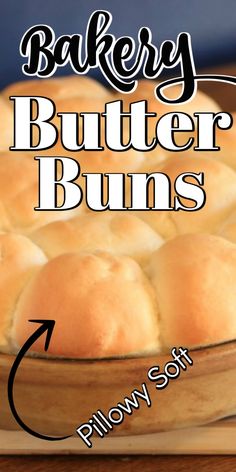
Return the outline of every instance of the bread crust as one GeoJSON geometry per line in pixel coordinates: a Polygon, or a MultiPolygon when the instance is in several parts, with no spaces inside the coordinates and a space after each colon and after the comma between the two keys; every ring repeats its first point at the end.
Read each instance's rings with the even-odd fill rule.
{"type": "MultiPolygon", "coordinates": [[[[20,299],[13,320],[12,337],[18,345],[22,345],[30,334],[32,329],[28,322],[29,316],[33,314],[35,318],[52,319],[56,320],[53,338],[50,343],[48,354],[61,357],[84,358],[98,358],[150,353],[159,349],[157,316],[154,292],[148,280],[136,262],[125,256],[116,257],[107,253],[89,254],[68,253],[57,257],[48,262],[30,283],[20,299]]],[[[41,337],[33,346],[33,350],[43,353],[44,349],[44,341],[41,337]]]]}
{"type": "MultiPolygon", "coordinates": [[[[223,221],[228,217],[235,207],[236,203],[236,174],[232,169],[221,162],[217,161],[205,156],[197,156],[177,155],[175,154],[157,168],[150,169],[149,173],[157,171],[165,174],[169,176],[171,184],[172,208],[174,205],[174,199],[176,195],[174,188],[174,184],[177,177],[184,172],[200,174],[202,171],[204,175],[204,189],[206,196],[206,201],[204,206],[198,211],[166,211],[140,212],[140,216],[158,232],[163,238],[171,238],[179,234],[202,232],[215,233],[223,221]]],[[[179,198],[185,207],[190,208],[194,206],[193,202],[184,198],[179,198]]],[[[185,182],[198,183],[193,178],[187,177],[185,182]]]]}
{"type": "Polygon", "coordinates": [[[163,349],[168,349],[174,346],[186,346],[191,348],[219,343],[236,338],[236,321],[235,314],[236,294],[235,290],[236,278],[236,246],[222,238],[208,234],[180,235],[164,244],[152,257],[148,270],[149,275],[156,292],[158,302],[160,321],[160,329],[163,349]]]}
{"type": "Polygon", "coordinates": [[[0,232],[0,239],[0,315],[0,349],[3,351],[8,351],[12,345],[12,340],[10,334],[10,329],[12,322],[12,318],[18,298],[28,281],[39,268],[48,260],[41,249],[32,243],[29,239],[22,235],[0,232]]]}

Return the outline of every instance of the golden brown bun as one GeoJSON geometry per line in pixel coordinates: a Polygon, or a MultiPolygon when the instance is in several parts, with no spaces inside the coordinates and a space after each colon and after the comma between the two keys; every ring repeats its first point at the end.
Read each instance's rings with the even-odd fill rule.
{"type": "Polygon", "coordinates": [[[230,215],[228,219],[227,219],[222,223],[218,229],[217,233],[221,236],[227,239],[232,242],[236,243],[236,211],[235,209],[231,215],[230,215]]]}
{"type": "MultiPolygon", "coordinates": [[[[195,95],[190,101],[180,104],[166,104],[155,97],[155,89],[159,82],[146,79],[142,79],[138,81],[137,89],[133,92],[128,94],[122,94],[118,93],[117,97],[124,100],[124,104],[129,105],[130,103],[142,100],[148,100],[148,104],[151,112],[155,112],[159,116],[174,111],[182,111],[185,113],[192,115],[197,111],[209,111],[216,112],[220,111],[219,105],[210,97],[198,89],[195,95]]],[[[180,95],[182,87],[181,85],[175,85],[167,89],[161,91],[169,99],[177,99],[180,95]]]]}
{"type": "MultiPolygon", "coordinates": [[[[55,100],[55,102],[57,113],[88,113],[104,113],[105,109],[105,103],[113,100],[113,96],[111,92],[107,92],[107,94],[105,97],[99,94],[94,96],[85,95],[85,96],[80,95],[76,96],[70,96],[63,98],[59,98],[55,100]]],[[[101,144],[105,146],[104,133],[104,120],[101,116],[100,122],[101,130],[101,144]]],[[[83,121],[81,116],[78,121],[79,137],[79,143],[83,135],[83,121]]],[[[61,127],[61,118],[55,116],[52,121],[56,126],[60,133],[61,127]]],[[[57,145],[60,148],[64,149],[60,143],[60,138],[57,145]]],[[[56,149],[54,146],[54,150],[56,149]]]]}
{"type": "Polygon", "coordinates": [[[13,145],[13,123],[12,104],[5,101],[1,95],[0,97],[0,151],[4,151],[9,149],[9,147],[13,145]]]}
{"type": "MultiPolygon", "coordinates": [[[[102,151],[84,151],[72,152],[66,151],[59,143],[55,146],[47,151],[40,152],[40,155],[49,156],[62,156],[69,157],[77,161],[80,166],[80,176],[77,181],[83,192],[84,196],[86,192],[86,178],[81,174],[92,173],[118,173],[123,174],[125,190],[127,188],[127,195],[125,199],[125,206],[129,207],[130,201],[128,189],[130,189],[130,179],[127,175],[127,173],[134,172],[142,172],[142,166],[146,167],[145,163],[149,156],[132,149],[122,152],[115,152],[106,148],[102,151]]],[[[103,198],[105,203],[107,200],[108,181],[106,177],[103,177],[103,198]]],[[[149,162],[151,166],[154,164],[155,160],[151,159],[149,162]]],[[[84,210],[88,210],[87,206],[84,210]]]]}
{"type": "MultiPolygon", "coordinates": [[[[147,222],[164,238],[170,238],[178,234],[201,232],[208,232],[212,233],[216,232],[222,221],[227,218],[232,211],[236,204],[236,173],[230,168],[222,163],[210,158],[204,156],[192,157],[183,154],[179,155],[175,155],[163,163],[157,170],[168,175],[172,183],[172,202],[175,195],[174,188],[174,183],[177,176],[185,172],[204,173],[204,189],[206,193],[206,202],[203,208],[197,211],[189,212],[191,211],[148,211],[140,212],[139,215],[147,222]]],[[[181,202],[187,207],[192,207],[194,202],[180,197],[181,202]]],[[[196,179],[195,181],[189,177],[184,180],[197,184],[196,179]]],[[[149,171],[154,173],[156,168],[149,171]]]]}
{"type": "MultiPolygon", "coordinates": [[[[123,174],[124,186],[127,190],[124,203],[124,206],[129,207],[130,203],[130,197],[129,192],[131,179],[127,175],[127,173],[134,172],[142,172],[142,166],[146,167],[145,163],[148,156],[146,156],[142,153],[132,149],[122,152],[115,152],[106,148],[102,151],[83,151],[73,152],[65,151],[60,144],[46,151],[40,152],[40,155],[47,156],[62,156],[71,158],[77,161],[80,167],[80,175],[77,182],[83,192],[84,200],[80,206],[80,211],[90,211],[85,202],[86,190],[86,178],[82,175],[87,173],[91,174],[96,173],[100,174],[113,173],[118,173],[123,174]]],[[[106,177],[102,177],[103,187],[103,195],[104,205],[107,201],[108,195],[108,180],[106,177]]],[[[153,159],[150,160],[150,165],[154,163],[153,159]]]]}
{"type": "MultiPolygon", "coordinates": [[[[215,145],[221,148],[216,151],[197,151],[193,149],[197,144],[196,133],[189,133],[189,137],[191,136],[195,137],[195,142],[194,140],[193,146],[185,151],[178,152],[179,156],[193,157],[197,158],[200,156],[204,156],[223,163],[227,165],[236,171],[236,113],[231,113],[233,119],[233,123],[231,128],[227,130],[221,130],[216,127],[216,132],[215,145]]],[[[148,167],[148,161],[151,156],[154,165],[158,164],[169,157],[175,156],[176,154],[163,150],[162,149],[162,153],[158,152],[158,147],[152,151],[145,156],[145,157],[149,158],[144,161],[143,167],[141,171],[146,171],[148,167]]],[[[186,133],[175,133],[175,141],[179,144],[183,144],[187,141],[186,137],[186,133]]]]}
{"type": "MultiPolygon", "coordinates": [[[[106,148],[101,151],[85,151],[71,152],[67,151],[59,145],[57,145],[46,151],[40,152],[40,155],[51,156],[56,156],[54,155],[70,157],[78,161],[79,162],[81,171],[80,174],[85,173],[126,173],[138,171],[145,161],[144,154],[141,152],[136,151],[132,149],[122,152],[118,152],[112,151],[106,148]]],[[[81,185],[83,186],[82,180],[81,185]]]]}
{"type": "Polygon", "coordinates": [[[13,312],[15,308],[18,297],[28,281],[39,267],[43,265],[47,260],[43,252],[29,240],[25,237],[21,235],[6,233],[0,233],[0,260],[1,264],[0,277],[0,314],[0,347],[2,351],[9,349],[9,330],[11,325],[13,312]]]}
{"type": "Polygon", "coordinates": [[[236,170],[236,113],[232,113],[233,122],[232,126],[229,130],[223,131],[218,130],[216,134],[216,143],[220,148],[220,150],[214,153],[214,156],[212,152],[212,157],[226,164],[236,170]]]}
{"type": "Polygon", "coordinates": [[[109,94],[109,90],[97,81],[87,76],[80,76],[72,75],[59,78],[27,80],[11,84],[4,89],[2,93],[5,99],[8,100],[9,96],[19,96],[23,95],[34,96],[44,96],[50,98],[54,101],[60,99],[78,97],[78,96],[91,98],[99,96],[106,98],[109,94]]]}
{"type": "MultiPolygon", "coordinates": [[[[97,81],[91,78],[82,76],[68,76],[69,77],[33,80],[28,80],[16,83],[9,86],[2,91],[2,96],[5,102],[4,105],[8,102],[10,96],[19,96],[23,95],[42,96],[50,99],[55,103],[56,109],[56,113],[71,112],[98,112],[103,113],[105,108],[105,103],[111,101],[113,96],[112,92],[97,81]]],[[[38,129],[33,126],[33,142],[35,146],[38,142],[38,129]]],[[[60,132],[60,118],[56,115],[52,121],[56,126],[60,132]]],[[[57,147],[53,147],[54,156],[58,150],[61,154],[64,150],[59,141],[57,147]]],[[[80,118],[79,123],[79,129],[82,130],[82,121],[80,118]]],[[[41,155],[47,155],[47,151],[43,151],[41,155]]],[[[8,130],[8,124],[3,128],[8,130]]],[[[13,115],[13,106],[10,111],[13,115]]],[[[103,124],[103,119],[100,123],[103,124]]]]}
{"type": "MultiPolygon", "coordinates": [[[[26,233],[34,229],[51,221],[64,218],[69,218],[69,216],[75,214],[73,210],[69,211],[34,211],[34,207],[38,206],[38,163],[29,155],[22,153],[2,152],[0,155],[0,230],[9,231],[16,231],[26,233]]],[[[80,211],[80,208],[74,211],[80,211]]]]}
{"type": "Polygon", "coordinates": [[[66,252],[85,252],[108,251],[115,255],[128,255],[142,263],[150,257],[151,253],[158,249],[163,242],[162,238],[148,225],[136,216],[129,214],[113,212],[107,212],[100,214],[96,213],[83,215],[64,221],[59,221],[51,223],[38,229],[31,235],[31,239],[43,249],[50,259],[66,252]]]}
{"type": "Polygon", "coordinates": [[[162,344],[166,349],[175,346],[193,347],[219,343],[236,338],[236,318],[235,314],[236,298],[236,246],[222,238],[205,234],[179,236],[163,245],[152,257],[149,269],[149,275],[155,288],[160,317],[160,328],[162,344]]]}
{"type": "MultiPolygon", "coordinates": [[[[155,89],[158,84],[158,82],[146,79],[140,79],[135,91],[129,94],[122,94],[124,102],[128,104],[137,101],[144,100],[148,100],[148,106],[151,112],[155,112],[159,116],[171,112],[181,111],[188,114],[193,115],[193,113],[198,111],[200,112],[207,111],[216,112],[220,111],[219,105],[210,97],[198,89],[195,95],[190,101],[180,104],[166,104],[155,97],[155,89]]],[[[174,100],[179,97],[181,92],[182,86],[180,85],[175,85],[162,91],[166,98],[174,100]]]]}
{"type": "MultiPolygon", "coordinates": [[[[148,135],[150,140],[155,134],[156,121],[163,115],[172,112],[179,112],[186,113],[194,118],[193,115],[196,112],[214,112],[216,113],[220,111],[219,105],[210,97],[198,89],[193,99],[182,104],[176,104],[170,105],[160,101],[155,95],[155,89],[158,84],[158,82],[146,79],[141,79],[139,82],[136,90],[129,94],[117,94],[117,98],[122,99],[124,104],[124,109],[127,110],[130,104],[137,101],[144,100],[148,100],[148,111],[157,114],[157,117],[153,117],[148,118],[149,127],[148,128],[148,135]]],[[[191,131],[187,132],[183,132],[175,133],[175,140],[178,145],[184,145],[191,136],[196,137],[196,133],[191,131]]],[[[167,99],[177,99],[181,92],[181,85],[175,85],[163,92],[167,99]]],[[[152,153],[157,153],[157,158],[160,151],[157,147],[152,153]]]]}
{"type": "Polygon", "coordinates": [[[189,150],[182,152],[187,156],[193,156],[197,157],[203,155],[204,155],[213,159],[221,162],[236,170],[236,113],[232,113],[233,121],[232,127],[228,130],[224,130],[216,129],[216,146],[219,146],[221,148],[217,151],[194,151],[193,146],[189,150]]]}
{"type": "Polygon", "coordinates": [[[99,172],[106,173],[123,173],[134,172],[138,171],[141,165],[144,161],[144,157],[143,153],[131,149],[127,151],[121,152],[116,152],[106,149],[101,152],[92,152],[84,151],[80,152],[79,157],[79,162],[81,166],[82,172],[87,173],[99,172]]]}
{"type": "MultiPolygon", "coordinates": [[[[79,358],[97,358],[156,352],[180,345],[190,348],[219,343],[236,338],[235,306],[236,302],[236,246],[223,238],[206,234],[180,235],[166,243],[153,254],[147,267],[148,280],[136,262],[130,258],[101,252],[96,254],[68,253],[54,258],[40,269],[22,291],[13,319],[13,326],[11,332],[11,341],[14,346],[21,346],[33,331],[28,319],[56,319],[56,325],[48,354],[53,356],[79,358]]],[[[44,353],[44,342],[42,338],[34,344],[33,352],[44,353]]]]}
{"type": "MultiPolygon", "coordinates": [[[[55,319],[56,323],[48,353],[52,355],[79,358],[96,358],[127,355],[135,353],[141,354],[159,349],[157,314],[157,309],[152,287],[136,262],[126,257],[116,257],[106,253],[81,255],[74,252],[56,257],[45,265],[29,284],[20,298],[13,320],[12,338],[18,345],[22,345],[32,332],[32,326],[28,323],[29,315],[34,318],[55,319]]],[[[44,341],[41,337],[34,345],[35,352],[44,352],[44,341]]]]}

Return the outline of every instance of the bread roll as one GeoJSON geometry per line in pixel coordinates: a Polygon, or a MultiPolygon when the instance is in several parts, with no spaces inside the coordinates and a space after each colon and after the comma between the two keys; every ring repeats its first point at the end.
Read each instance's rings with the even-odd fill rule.
{"type": "MultiPolygon", "coordinates": [[[[236,173],[230,168],[222,163],[206,157],[205,156],[191,157],[180,155],[175,155],[167,160],[162,166],[159,166],[157,170],[168,175],[172,183],[172,207],[175,194],[174,183],[177,176],[185,172],[204,173],[204,188],[206,195],[206,202],[203,208],[197,211],[147,211],[140,212],[139,215],[147,222],[164,238],[170,238],[178,234],[203,232],[215,233],[222,221],[227,218],[232,211],[236,204],[236,173]]],[[[187,207],[193,207],[193,202],[184,198],[180,198],[181,202],[187,207]]],[[[191,177],[184,180],[197,184],[191,177]]],[[[156,172],[153,168],[149,173],[156,172]]]]}
{"type": "Polygon", "coordinates": [[[235,170],[236,170],[236,113],[232,113],[233,123],[231,128],[227,131],[223,131],[217,130],[216,135],[216,144],[220,147],[220,151],[212,152],[212,157],[226,164],[235,170]]]}
{"type": "MultiPolygon", "coordinates": [[[[99,94],[95,96],[81,96],[81,95],[55,99],[55,102],[57,113],[100,113],[104,113],[105,109],[105,103],[113,100],[113,96],[111,93],[107,92],[107,94],[105,97],[99,94]]],[[[81,117],[78,120],[78,131],[79,137],[78,142],[81,142],[83,137],[83,121],[81,117]]],[[[104,134],[104,120],[103,118],[100,119],[101,135],[101,145],[105,145],[104,134]]],[[[61,129],[61,117],[55,116],[52,121],[56,126],[59,132],[61,129]]],[[[59,139],[58,146],[61,146],[59,139]]]]}
{"type": "MultiPolygon", "coordinates": [[[[97,81],[91,78],[82,76],[67,76],[69,77],[32,80],[27,80],[10,85],[3,90],[2,95],[6,105],[10,96],[19,96],[24,95],[37,96],[41,96],[52,100],[56,107],[56,113],[52,121],[56,126],[59,132],[61,127],[61,121],[57,113],[82,112],[95,112],[100,113],[104,112],[105,103],[111,101],[113,96],[112,92],[97,81]]],[[[38,129],[35,125],[33,128],[33,144],[38,145],[39,134],[38,129]]],[[[60,139],[57,146],[60,153],[65,149],[60,145],[60,139]]],[[[82,134],[82,120],[79,120],[79,133],[82,134]]],[[[44,150],[41,154],[48,154],[44,150]]],[[[37,109],[33,106],[33,112],[37,109]]],[[[13,114],[13,107],[10,112],[13,114]]],[[[8,124],[5,129],[9,129],[8,124]]],[[[56,150],[54,146],[54,155],[56,150]]],[[[100,122],[103,126],[103,121],[100,122]]]]}
{"type": "MultiPolygon", "coordinates": [[[[148,118],[149,127],[148,128],[148,136],[150,140],[155,134],[156,121],[163,115],[172,112],[181,112],[190,115],[196,123],[196,120],[193,115],[196,112],[212,112],[216,113],[220,111],[219,105],[210,97],[204,93],[198,90],[193,98],[187,102],[180,104],[166,104],[155,97],[155,89],[158,84],[159,83],[151,80],[143,79],[138,81],[139,83],[135,91],[129,94],[117,94],[117,97],[123,100],[125,110],[129,109],[130,103],[131,103],[143,100],[147,100],[148,104],[148,111],[157,114],[157,117],[153,117],[148,118]]],[[[180,146],[185,144],[191,136],[197,137],[194,131],[183,132],[175,133],[175,138],[176,144],[180,146]]],[[[167,99],[176,99],[180,96],[182,87],[181,85],[176,85],[162,91],[167,99]]],[[[152,153],[158,153],[160,149],[156,148],[152,153]]]]}
{"type": "MultiPolygon", "coordinates": [[[[106,148],[102,151],[84,151],[72,152],[66,151],[59,143],[51,149],[41,152],[40,155],[47,156],[62,156],[69,157],[77,161],[80,166],[80,176],[77,181],[83,192],[85,211],[89,210],[85,203],[85,196],[87,191],[86,182],[86,178],[81,174],[91,174],[95,173],[102,174],[111,173],[109,174],[118,173],[123,174],[124,186],[127,190],[125,198],[124,205],[128,207],[130,203],[130,178],[126,175],[131,172],[141,172],[143,167],[148,157],[144,155],[144,153],[132,149],[122,152],[116,152],[106,148]]],[[[107,201],[108,195],[108,181],[106,177],[103,177],[103,195],[104,205],[107,201]]],[[[154,160],[150,160],[150,166],[153,161],[154,160]]]]}
{"type": "MultiPolygon", "coordinates": [[[[97,358],[149,353],[159,349],[159,332],[157,318],[157,309],[152,287],[136,262],[126,257],[116,257],[106,253],[101,253],[96,255],[71,253],[59,256],[48,262],[29,284],[21,296],[13,318],[12,339],[19,346],[23,344],[32,332],[32,325],[28,322],[29,314],[31,318],[55,319],[56,323],[48,351],[49,355],[77,358],[97,358]]],[[[43,353],[45,340],[41,337],[33,346],[34,351],[43,353]]]]}
{"type": "MultiPolygon", "coordinates": [[[[187,102],[178,104],[168,104],[157,99],[155,93],[156,88],[160,82],[147,79],[142,79],[138,81],[138,85],[135,91],[128,94],[121,94],[127,104],[137,101],[144,100],[148,100],[149,107],[151,112],[155,112],[159,116],[172,111],[182,111],[185,113],[192,115],[197,111],[201,112],[206,111],[218,112],[220,109],[219,105],[210,97],[200,90],[197,90],[195,96],[187,102]]],[[[168,99],[173,100],[178,98],[182,91],[182,85],[174,85],[161,91],[168,99]]]]}
{"type": "Polygon", "coordinates": [[[227,239],[232,242],[236,243],[236,210],[234,210],[232,214],[221,224],[217,232],[218,234],[219,235],[227,239]]]}
{"type": "Polygon", "coordinates": [[[97,213],[82,215],[66,221],[59,221],[51,223],[38,229],[31,235],[31,239],[43,249],[50,259],[66,252],[85,252],[108,251],[115,255],[127,255],[132,257],[141,263],[143,263],[150,257],[151,253],[158,249],[163,242],[162,238],[148,225],[143,221],[137,217],[126,213],[107,212],[100,214],[97,213]]]}
{"type": "Polygon", "coordinates": [[[197,157],[203,155],[210,157],[215,160],[219,161],[227,165],[236,171],[236,113],[232,113],[233,123],[231,128],[227,130],[221,130],[216,127],[216,135],[215,142],[216,146],[220,147],[220,149],[215,151],[194,151],[193,147],[188,150],[183,152],[187,156],[193,156],[197,157]]]}
{"type": "MultiPolygon", "coordinates": [[[[40,152],[40,155],[51,156],[64,156],[73,158],[79,162],[81,171],[80,174],[85,173],[125,173],[138,171],[145,161],[144,154],[132,149],[122,152],[116,152],[106,148],[101,151],[83,151],[71,152],[67,151],[59,144],[52,148],[42,152],[40,152]]],[[[83,182],[81,181],[81,185],[83,186],[83,182]]]]}
{"type": "MultiPolygon", "coordinates": [[[[152,255],[146,268],[147,278],[138,264],[130,258],[123,256],[116,256],[102,252],[96,254],[86,253],[67,253],[54,258],[38,270],[21,292],[16,310],[12,312],[12,328],[10,332],[11,346],[21,346],[32,333],[32,326],[27,319],[54,319],[56,323],[48,354],[52,356],[74,358],[97,358],[117,356],[138,355],[169,350],[172,346],[183,346],[189,349],[223,342],[236,338],[235,306],[236,302],[235,284],[236,280],[236,245],[223,238],[208,234],[180,235],[164,244],[152,255]]],[[[33,346],[33,352],[44,354],[44,339],[40,338],[33,346]]]]}
{"type": "Polygon", "coordinates": [[[5,101],[1,95],[0,96],[0,152],[5,151],[9,149],[9,147],[13,145],[13,118],[12,103],[8,102],[5,101]]]}
{"type": "Polygon", "coordinates": [[[34,96],[43,96],[51,98],[53,100],[64,99],[76,97],[84,97],[93,98],[100,97],[106,99],[109,94],[109,90],[97,81],[87,76],[80,76],[73,75],[69,76],[45,79],[27,80],[14,83],[5,88],[2,93],[4,98],[8,100],[9,96],[19,96],[23,95],[34,96]]]}
{"type": "Polygon", "coordinates": [[[236,338],[236,319],[235,315],[236,297],[236,246],[222,238],[216,236],[204,234],[179,236],[163,245],[152,257],[148,270],[151,281],[155,288],[160,318],[160,330],[163,349],[168,349],[174,346],[182,346],[191,348],[219,343],[236,338]]]}
{"type": "MultiPolygon", "coordinates": [[[[77,211],[81,211],[81,206],[77,209],[69,211],[35,211],[34,209],[38,204],[38,163],[31,157],[23,153],[18,153],[2,152],[0,155],[0,230],[9,231],[16,231],[26,233],[34,229],[51,221],[59,219],[68,218],[77,211]]],[[[63,196],[58,192],[59,198],[63,196]]]]}
{"type": "Polygon", "coordinates": [[[0,233],[0,260],[1,264],[0,271],[0,311],[1,315],[0,320],[0,347],[1,351],[8,351],[10,347],[9,331],[11,326],[13,313],[19,296],[30,278],[47,260],[45,255],[40,249],[24,236],[16,234],[4,233],[0,233]]]}

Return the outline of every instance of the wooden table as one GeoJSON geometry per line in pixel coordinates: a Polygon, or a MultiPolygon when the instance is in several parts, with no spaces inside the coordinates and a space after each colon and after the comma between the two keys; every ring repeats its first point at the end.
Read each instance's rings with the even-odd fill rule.
{"type": "MultiPolygon", "coordinates": [[[[0,470],[4,472],[24,472],[28,469],[31,472],[51,471],[60,472],[88,472],[140,472],[165,472],[163,471],[174,472],[236,472],[236,456],[140,456],[62,456],[4,456],[0,457],[0,470]]],[[[231,111],[236,110],[236,95],[235,90],[232,85],[216,83],[213,88],[211,83],[201,84],[201,89],[216,99],[221,106],[226,111],[231,111]]],[[[236,76],[236,66],[233,65],[214,68],[214,72],[236,76]]],[[[205,73],[213,72],[208,69],[205,73]]]]}
{"type": "Polygon", "coordinates": [[[236,456],[164,456],[133,456],[135,457],[119,456],[112,457],[104,456],[92,456],[88,457],[80,456],[55,456],[51,457],[39,456],[14,457],[7,456],[0,458],[0,470],[4,472],[24,472],[28,470],[31,472],[39,472],[43,471],[48,472],[125,472],[218,472],[236,472],[236,456]]]}

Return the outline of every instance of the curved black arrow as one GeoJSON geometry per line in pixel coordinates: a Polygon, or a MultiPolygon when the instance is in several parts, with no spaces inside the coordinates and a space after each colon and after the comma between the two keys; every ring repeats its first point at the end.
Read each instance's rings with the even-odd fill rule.
{"type": "Polygon", "coordinates": [[[29,338],[20,350],[13,364],[9,375],[8,384],[8,396],[10,408],[13,415],[18,424],[28,433],[37,438],[50,441],[57,441],[66,439],[72,436],[56,437],[46,436],[36,432],[26,425],[20,417],[17,412],[14,402],[13,394],[14,384],[15,377],[19,366],[23,358],[27,352],[34,343],[40,336],[46,332],[45,351],[47,351],[55,324],[55,320],[28,320],[31,322],[42,324],[29,338]]]}

